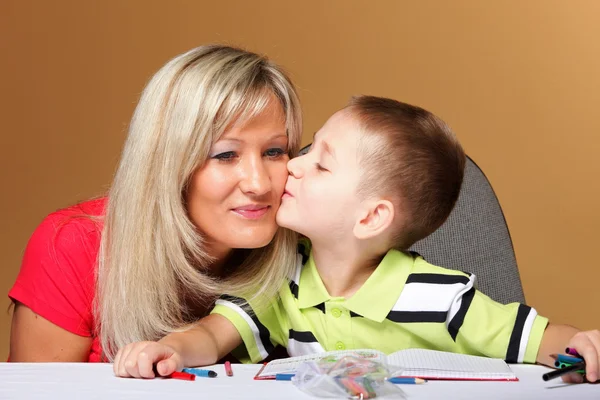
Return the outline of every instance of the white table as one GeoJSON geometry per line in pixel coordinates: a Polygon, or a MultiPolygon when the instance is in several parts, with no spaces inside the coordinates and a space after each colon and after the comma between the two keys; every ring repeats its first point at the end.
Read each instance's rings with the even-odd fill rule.
{"type": "MultiPolygon", "coordinates": [[[[116,378],[112,372],[112,364],[64,363],[33,364],[27,363],[0,363],[0,399],[142,399],[147,400],[214,399],[317,399],[300,392],[291,382],[269,381],[256,381],[252,379],[259,367],[258,365],[233,365],[234,377],[226,377],[222,364],[211,367],[220,375],[216,378],[198,378],[194,381],[186,381],[167,379],[144,380],[116,378]]],[[[549,369],[541,366],[525,365],[510,365],[519,378],[520,382],[479,382],[433,381],[420,385],[400,385],[410,399],[482,399],[486,400],[503,399],[515,400],[520,399],[539,399],[543,400],[558,399],[600,399],[600,384],[565,385],[560,379],[544,382],[540,376],[549,369]]]]}

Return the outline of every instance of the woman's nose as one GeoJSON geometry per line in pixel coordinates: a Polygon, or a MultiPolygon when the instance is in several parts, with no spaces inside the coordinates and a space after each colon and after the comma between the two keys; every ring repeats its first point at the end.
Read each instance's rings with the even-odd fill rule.
{"type": "Polygon", "coordinates": [[[262,195],[271,191],[271,178],[269,171],[262,158],[258,157],[259,158],[249,158],[242,166],[242,175],[240,185],[241,190],[245,193],[256,195],[262,195]]]}

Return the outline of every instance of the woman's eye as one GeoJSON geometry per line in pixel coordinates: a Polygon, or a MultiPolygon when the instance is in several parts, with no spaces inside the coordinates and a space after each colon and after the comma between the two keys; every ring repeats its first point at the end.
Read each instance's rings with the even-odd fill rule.
{"type": "Polygon", "coordinates": [[[228,161],[232,160],[236,157],[236,153],[233,151],[230,151],[221,153],[211,157],[214,159],[216,159],[222,161],[228,161]]]}
{"type": "Polygon", "coordinates": [[[266,154],[264,155],[270,158],[277,158],[282,156],[286,154],[287,153],[285,149],[281,148],[270,148],[272,149],[268,149],[264,154],[266,154]]]}

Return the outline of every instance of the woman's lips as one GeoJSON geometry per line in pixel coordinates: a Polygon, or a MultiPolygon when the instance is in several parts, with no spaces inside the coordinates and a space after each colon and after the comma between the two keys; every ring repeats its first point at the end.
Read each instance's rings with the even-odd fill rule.
{"type": "Polygon", "coordinates": [[[245,218],[250,219],[258,219],[265,215],[271,207],[269,206],[245,206],[233,209],[232,210],[233,212],[245,218]]]}

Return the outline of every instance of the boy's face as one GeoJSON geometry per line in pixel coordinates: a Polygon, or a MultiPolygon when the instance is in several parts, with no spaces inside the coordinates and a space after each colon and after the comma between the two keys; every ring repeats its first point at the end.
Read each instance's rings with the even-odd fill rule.
{"type": "Polygon", "coordinates": [[[289,175],[276,220],[279,225],[296,231],[306,236],[313,241],[320,240],[337,240],[352,235],[352,230],[357,217],[357,210],[360,203],[356,193],[361,173],[358,162],[358,127],[348,110],[341,110],[332,116],[316,134],[309,152],[288,162],[289,175]]]}

